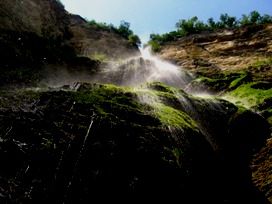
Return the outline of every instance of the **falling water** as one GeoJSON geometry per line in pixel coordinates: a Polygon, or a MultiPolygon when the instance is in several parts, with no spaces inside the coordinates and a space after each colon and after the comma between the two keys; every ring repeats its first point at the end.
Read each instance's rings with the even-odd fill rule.
{"type": "Polygon", "coordinates": [[[140,84],[146,82],[160,82],[164,83],[169,86],[180,88],[184,88],[188,83],[192,81],[194,77],[192,75],[181,68],[170,63],[159,59],[152,55],[149,47],[142,50],[140,56],[134,57],[129,59],[124,62],[108,66],[101,70],[94,78],[94,82],[99,83],[108,83],[117,85],[122,86],[127,86],[140,84]]]}
{"type": "Polygon", "coordinates": [[[191,98],[186,95],[182,94],[178,92],[173,93],[175,94],[178,100],[183,108],[184,112],[188,114],[197,124],[200,130],[206,138],[206,139],[214,149],[217,149],[217,143],[214,139],[215,132],[213,132],[215,128],[210,126],[215,123],[210,121],[214,121],[221,120],[226,116],[227,108],[223,106],[220,102],[214,99],[210,98],[206,94],[202,96],[203,95],[197,96],[202,98],[198,98],[196,97],[192,100],[191,98]],[[205,96],[205,100],[203,99],[205,96]]]}
{"type": "MultiPolygon", "coordinates": [[[[194,75],[187,72],[180,67],[158,58],[152,54],[150,47],[141,50],[141,56],[131,58],[124,62],[104,69],[96,77],[96,83],[108,83],[120,86],[124,86],[141,85],[139,86],[134,86],[134,90],[140,102],[152,105],[162,103],[158,96],[150,93],[150,87],[143,82],[161,82],[169,86],[182,89],[191,95],[197,97],[192,100],[191,97],[183,93],[177,92],[173,93],[180,103],[183,108],[183,112],[187,113],[196,123],[206,139],[215,150],[216,148],[216,141],[213,141],[214,132],[211,132],[215,128],[210,127],[210,117],[215,118],[223,118],[226,112],[223,105],[216,100],[212,100],[207,92],[204,94],[191,88],[192,89],[187,89],[195,78],[194,75]],[[207,99],[208,96],[211,99],[207,99]]],[[[177,138],[172,129],[169,133],[173,138],[177,138]]],[[[180,133],[180,130],[176,131],[180,133]]]]}

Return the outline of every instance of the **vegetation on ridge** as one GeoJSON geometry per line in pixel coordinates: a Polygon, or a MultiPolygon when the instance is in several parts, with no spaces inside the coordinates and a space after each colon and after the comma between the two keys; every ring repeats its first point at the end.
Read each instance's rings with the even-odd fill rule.
{"type": "MultiPolygon", "coordinates": [[[[0,203],[15,203],[89,203],[98,198],[100,202],[108,194],[123,197],[124,193],[129,197],[138,197],[148,192],[153,201],[162,197],[167,197],[168,201],[178,198],[181,203],[188,203],[187,198],[194,203],[233,203],[238,195],[244,203],[263,203],[252,200],[255,191],[251,189],[250,164],[250,157],[262,147],[270,135],[268,121],[272,128],[272,82],[267,70],[271,68],[271,59],[264,61],[258,61],[245,69],[226,71],[214,70],[200,61],[196,70],[197,78],[190,85],[200,86],[204,85],[218,92],[221,98],[235,96],[234,104],[223,99],[213,98],[205,99],[188,94],[181,89],[171,87],[159,82],[146,83],[135,86],[120,87],[108,84],[96,84],[80,82],[59,87],[30,88],[24,89],[19,85],[16,90],[0,90],[0,122],[1,126],[0,149],[2,165],[0,172],[0,203]],[[250,110],[243,107],[248,105],[250,110]]],[[[34,62],[39,62],[44,66],[70,61],[72,69],[80,71],[87,58],[78,57],[73,49],[60,41],[36,39],[35,35],[13,34],[9,40],[11,51],[3,46],[3,58],[17,55],[19,59],[8,66],[2,61],[5,68],[1,78],[3,84],[9,81],[17,84],[16,77],[20,80],[27,79],[31,85],[37,84],[39,67],[34,62]],[[25,44],[19,50],[15,42],[25,44]],[[27,62],[34,65],[28,67],[21,62],[27,62]]],[[[253,161],[252,167],[255,184],[272,200],[270,168],[271,164],[270,147],[265,147],[253,161]]],[[[129,23],[122,21],[119,28],[112,28],[128,46],[124,38],[136,45],[139,39],[129,28],[129,23]]],[[[201,31],[203,24],[196,18],[182,21],[177,24],[179,30],[185,30],[184,35],[201,31]]],[[[209,19],[208,24],[216,30],[224,25],[228,28],[239,26],[235,18],[225,14],[220,17],[221,24],[209,19]]],[[[270,16],[259,18],[257,13],[252,13],[248,16],[243,16],[243,24],[269,22],[270,16]]],[[[99,24],[94,21],[89,23],[98,34],[112,33],[105,24],[99,24]]],[[[85,68],[89,73],[95,71],[92,67],[98,67],[95,61],[86,61],[91,66],[85,68]]],[[[101,62],[106,56],[98,51],[93,57],[101,62]]],[[[72,72],[71,76],[76,77],[78,73],[72,72]]],[[[58,0],[53,0],[49,2],[61,2],[58,0]]],[[[9,39],[2,36],[3,40],[9,39]]],[[[99,47],[93,47],[99,51],[99,47]]]]}
{"type": "Polygon", "coordinates": [[[257,11],[253,11],[247,15],[243,14],[241,19],[237,19],[235,16],[230,16],[226,13],[220,15],[220,20],[216,23],[213,18],[209,18],[206,23],[199,20],[197,16],[195,16],[187,20],[183,19],[179,20],[176,24],[177,30],[166,33],[161,35],[159,34],[150,34],[150,38],[147,44],[143,46],[151,46],[152,50],[155,52],[159,51],[162,43],[173,40],[177,38],[180,38],[184,36],[205,31],[210,31],[223,28],[230,28],[239,27],[244,25],[257,24],[265,24],[272,23],[272,16],[266,14],[262,16],[257,11]]]}
{"type": "Polygon", "coordinates": [[[141,41],[138,35],[134,34],[132,30],[130,28],[130,23],[123,20],[121,21],[119,26],[117,27],[116,28],[113,24],[99,23],[94,20],[90,20],[89,22],[88,20],[88,25],[91,26],[99,28],[108,28],[114,31],[122,36],[128,40],[128,42],[132,44],[133,45],[140,47],[141,45],[141,41]]]}
{"type": "MultiPolygon", "coordinates": [[[[267,57],[267,60],[257,60],[250,65],[236,70],[235,69],[226,71],[216,72],[209,72],[206,68],[200,69],[200,67],[196,73],[197,77],[192,83],[196,88],[205,86],[204,90],[214,91],[222,98],[231,102],[238,107],[243,107],[252,110],[267,120],[270,125],[270,135],[272,131],[272,82],[271,78],[272,64],[271,57],[267,57]]],[[[272,173],[271,164],[272,140],[270,138],[260,152],[256,152],[251,163],[252,174],[254,183],[266,196],[272,203],[271,177],[272,173]]],[[[259,133],[258,136],[262,136],[259,133]]]]}

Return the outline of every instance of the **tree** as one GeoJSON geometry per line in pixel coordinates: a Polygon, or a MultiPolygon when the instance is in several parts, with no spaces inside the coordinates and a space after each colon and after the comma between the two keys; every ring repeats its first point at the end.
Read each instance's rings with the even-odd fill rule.
{"type": "Polygon", "coordinates": [[[216,24],[213,18],[210,18],[207,20],[208,26],[211,30],[212,29],[216,28],[216,24]]]}
{"type": "Polygon", "coordinates": [[[130,34],[128,38],[130,43],[133,45],[135,45],[139,47],[141,46],[141,41],[139,37],[137,36],[139,35],[131,34],[130,34]]]}
{"type": "Polygon", "coordinates": [[[193,33],[197,30],[195,28],[195,24],[198,20],[198,19],[195,15],[194,17],[188,20],[187,21],[183,19],[181,21],[180,19],[178,23],[176,23],[176,27],[181,31],[181,34],[186,34],[184,35],[193,33]]]}
{"type": "Polygon", "coordinates": [[[260,20],[259,20],[261,24],[267,24],[272,23],[272,16],[271,16],[267,14],[263,15],[261,18],[260,16],[260,20]]]}
{"type": "Polygon", "coordinates": [[[250,21],[247,15],[244,14],[243,13],[242,18],[240,22],[241,25],[245,25],[250,24],[250,21]]]}
{"type": "Polygon", "coordinates": [[[207,25],[205,24],[201,21],[196,21],[194,26],[195,28],[195,32],[200,32],[206,30],[207,30],[207,25]]]}
{"type": "Polygon", "coordinates": [[[156,41],[161,42],[162,41],[162,37],[158,34],[153,33],[151,34],[150,35],[150,41],[156,41]]]}
{"type": "Polygon", "coordinates": [[[230,28],[248,24],[265,24],[272,23],[272,16],[266,14],[262,17],[257,11],[253,11],[248,15],[243,14],[241,20],[237,20],[237,18],[233,16],[229,16],[227,13],[223,14],[220,15],[220,21],[215,22],[213,18],[208,19],[206,24],[201,21],[200,22],[196,16],[192,18],[187,20],[182,19],[177,22],[175,26],[176,26],[177,30],[176,31],[172,31],[161,35],[157,34],[151,34],[150,36],[150,40],[148,41],[148,45],[151,45],[153,51],[157,51],[160,50],[160,47],[164,42],[174,40],[177,38],[183,37],[183,36],[203,31],[208,30],[213,30],[219,28],[230,28]]]}
{"type": "Polygon", "coordinates": [[[96,26],[98,23],[94,20],[90,20],[89,22],[88,20],[88,25],[92,26],[96,26]]]}
{"type": "Polygon", "coordinates": [[[120,34],[124,37],[128,39],[131,34],[133,34],[133,32],[134,31],[130,30],[130,23],[129,23],[125,21],[121,21],[121,22],[117,30],[119,34],[120,34]]]}
{"type": "Polygon", "coordinates": [[[238,23],[236,19],[236,17],[229,16],[226,12],[225,14],[221,14],[220,17],[220,21],[221,21],[219,25],[223,28],[224,27],[236,27],[238,23]]]}
{"type": "Polygon", "coordinates": [[[259,23],[261,16],[257,11],[252,11],[249,15],[249,19],[250,23],[255,24],[259,23]]]}

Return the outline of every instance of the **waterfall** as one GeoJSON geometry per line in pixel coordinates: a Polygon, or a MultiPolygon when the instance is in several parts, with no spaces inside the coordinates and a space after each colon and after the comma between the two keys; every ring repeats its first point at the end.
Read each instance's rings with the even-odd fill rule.
{"type": "Polygon", "coordinates": [[[108,66],[98,72],[94,77],[93,82],[98,83],[105,83],[114,84],[120,86],[126,86],[137,85],[146,82],[161,82],[167,85],[179,88],[183,88],[194,79],[194,76],[182,69],[182,68],[163,60],[156,58],[151,52],[149,46],[141,51],[141,55],[139,56],[128,59],[126,61],[108,66]]]}

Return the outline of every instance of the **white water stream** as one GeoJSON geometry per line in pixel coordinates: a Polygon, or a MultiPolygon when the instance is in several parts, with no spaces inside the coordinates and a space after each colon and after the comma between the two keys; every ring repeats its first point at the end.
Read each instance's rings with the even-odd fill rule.
{"type": "Polygon", "coordinates": [[[189,82],[193,80],[194,76],[181,68],[170,63],[166,61],[161,60],[151,54],[150,47],[141,50],[141,55],[136,57],[131,58],[123,62],[108,66],[95,75],[93,81],[97,83],[108,83],[117,85],[122,86],[126,86],[137,85],[146,82],[160,82],[164,83],[169,86],[180,88],[184,88],[189,82]]]}

